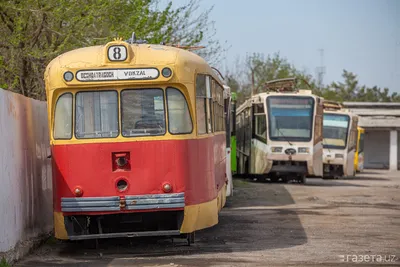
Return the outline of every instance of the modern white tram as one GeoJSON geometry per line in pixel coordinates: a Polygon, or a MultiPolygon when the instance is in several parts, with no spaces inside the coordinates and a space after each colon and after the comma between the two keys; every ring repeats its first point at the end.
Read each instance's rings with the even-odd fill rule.
{"type": "Polygon", "coordinates": [[[246,174],[268,178],[275,183],[280,180],[287,182],[292,179],[304,183],[306,176],[322,176],[323,172],[322,153],[323,155],[322,138],[323,98],[313,95],[310,90],[299,90],[296,85],[298,79],[292,78],[270,81],[265,84],[266,92],[254,95],[237,109],[236,125],[237,147],[237,173],[241,175],[246,174]]]}
{"type": "Polygon", "coordinates": [[[345,176],[355,176],[356,171],[354,163],[357,145],[358,125],[358,116],[343,108],[339,103],[331,101],[324,101],[323,138],[323,148],[324,179],[330,179],[345,176]]]}

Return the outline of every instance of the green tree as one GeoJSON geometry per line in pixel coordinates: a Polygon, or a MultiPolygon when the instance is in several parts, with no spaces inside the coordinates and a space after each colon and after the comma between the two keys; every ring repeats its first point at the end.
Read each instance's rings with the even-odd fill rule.
{"type": "Polygon", "coordinates": [[[236,75],[230,74],[229,78],[236,77],[235,83],[239,84],[238,89],[238,103],[241,103],[250,96],[252,92],[255,94],[260,93],[265,91],[264,85],[267,81],[284,78],[296,77],[300,80],[299,87],[303,89],[310,89],[319,92],[315,81],[312,76],[303,71],[298,70],[295,66],[291,65],[286,58],[281,57],[279,53],[265,57],[263,54],[255,53],[253,55],[247,56],[244,63],[237,63],[237,65],[242,66],[242,68],[238,67],[239,71],[236,70],[236,75]]]}
{"type": "Polygon", "coordinates": [[[333,82],[328,86],[322,89],[319,95],[320,95],[326,99],[341,102],[347,101],[364,102],[400,102],[400,96],[396,93],[389,94],[389,88],[381,88],[377,86],[369,87],[363,85],[359,85],[357,76],[353,73],[343,69],[342,78],[343,76],[343,82],[333,82]]]}
{"type": "Polygon", "coordinates": [[[0,40],[0,86],[27,96],[41,99],[45,98],[43,75],[45,68],[49,61],[64,52],[81,47],[106,43],[116,37],[130,38],[133,30],[138,38],[145,39],[150,43],[179,43],[183,45],[191,45],[204,44],[208,47],[198,53],[212,60],[217,60],[220,53],[221,46],[214,38],[215,31],[208,17],[211,9],[198,13],[199,0],[190,0],[188,4],[172,9],[172,1],[163,9],[158,8],[158,0],[83,0],[79,1],[61,0],[2,0],[0,4],[0,35],[7,37],[0,40]]]}

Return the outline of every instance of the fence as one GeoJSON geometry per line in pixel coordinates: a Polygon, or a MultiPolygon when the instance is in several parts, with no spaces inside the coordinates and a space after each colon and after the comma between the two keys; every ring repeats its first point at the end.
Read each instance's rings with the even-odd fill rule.
{"type": "Polygon", "coordinates": [[[50,154],[48,132],[46,102],[31,99],[24,96],[0,89],[0,258],[5,255],[9,261],[13,261],[19,257],[42,235],[50,232],[53,224],[52,213],[52,189],[51,160],[46,157],[50,154]]]}

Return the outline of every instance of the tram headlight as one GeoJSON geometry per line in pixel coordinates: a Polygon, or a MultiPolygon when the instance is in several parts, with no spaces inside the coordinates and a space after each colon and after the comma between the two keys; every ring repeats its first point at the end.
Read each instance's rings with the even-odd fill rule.
{"type": "Polygon", "coordinates": [[[343,159],[344,157],[344,155],[342,154],[335,154],[335,158],[338,158],[343,159]]]}
{"type": "Polygon", "coordinates": [[[310,153],[310,149],[307,147],[299,147],[298,149],[298,153],[301,153],[306,154],[310,153]]]}
{"type": "Polygon", "coordinates": [[[170,77],[172,74],[172,70],[170,68],[166,67],[162,69],[162,75],[166,78],[170,77]]]}
{"type": "Polygon", "coordinates": [[[281,153],[283,149],[283,147],[271,147],[271,151],[274,153],[281,153]]]}
{"type": "Polygon", "coordinates": [[[171,192],[172,188],[171,184],[167,183],[164,183],[162,187],[163,191],[166,193],[171,192]]]}
{"type": "Polygon", "coordinates": [[[74,76],[72,72],[68,71],[66,72],[65,72],[63,76],[65,81],[69,82],[73,80],[74,76]]]}

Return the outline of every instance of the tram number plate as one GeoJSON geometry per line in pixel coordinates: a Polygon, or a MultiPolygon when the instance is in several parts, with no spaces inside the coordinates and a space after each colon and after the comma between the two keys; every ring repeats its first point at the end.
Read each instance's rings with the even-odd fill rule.
{"type": "Polygon", "coordinates": [[[113,45],[108,48],[108,57],[110,61],[125,61],[127,58],[127,49],[125,46],[121,45],[113,45]]]}

